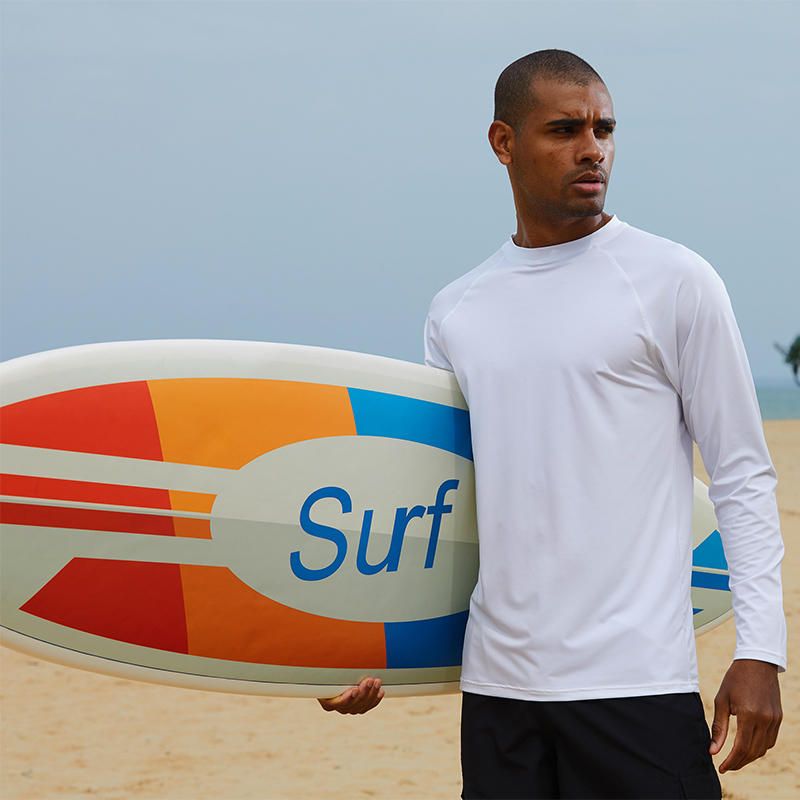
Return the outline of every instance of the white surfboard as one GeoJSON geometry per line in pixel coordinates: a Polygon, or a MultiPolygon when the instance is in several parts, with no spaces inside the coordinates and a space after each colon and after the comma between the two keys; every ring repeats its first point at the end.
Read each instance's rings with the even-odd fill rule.
{"type": "MultiPolygon", "coordinates": [[[[276,695],[332,696],[366,675],[381,677],[388,696],[457,691],[464,629],[478,566],[473,467],[468,412],[454,377],[448,372],[374,355],[286,344],[208,340],[170,340],[78,346],[19,358],[0,365],[0,570],[0,628],[3,643],[39,657],[112,675],[204,689],[276,695]]],[[[731,615],[726,566],[705,486],[695,481],[693,600],[697,632],[709,629],[731,615]]]]}

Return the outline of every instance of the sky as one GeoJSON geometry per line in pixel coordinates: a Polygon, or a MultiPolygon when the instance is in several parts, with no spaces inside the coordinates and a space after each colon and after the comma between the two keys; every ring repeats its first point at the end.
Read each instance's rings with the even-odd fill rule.
{"type": "Polygon", "coordinates": [[[757,383],[792,380],[773,343],[788,345],[800,332],[800,283],[794,225],[800,181],[797,29],[800,5],[793,2],[602,2],[126,2],[49,2],[4,0],[0,6],[0,359],[73,344],[118,340],[170,338],[250,339],[343,348],[421,362],[423,322],[433,294],[492,254],[516,228],[509,181],[486,141],[495,81],[505,65],[531,51],[553,47],[574,51],[601,73],[614,100],[616,152],[605,208],[630,224],[687,245],[713,264],[728,288],[757,383]]]}

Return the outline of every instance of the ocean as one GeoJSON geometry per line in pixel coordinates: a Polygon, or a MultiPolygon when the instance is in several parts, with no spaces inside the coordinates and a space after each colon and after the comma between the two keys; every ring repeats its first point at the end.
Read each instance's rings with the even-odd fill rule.
{"type": "Polygon", "coordinates": [[[763,420],[778,419],[800,419],[800,386],[782,384],[776,385],[763,383],[755,385],[763,420]]]}

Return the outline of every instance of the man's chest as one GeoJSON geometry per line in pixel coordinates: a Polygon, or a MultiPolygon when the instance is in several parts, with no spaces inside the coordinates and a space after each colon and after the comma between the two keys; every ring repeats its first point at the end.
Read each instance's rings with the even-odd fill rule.
{"type": "Polygon", "coordinates": [[[446,348],[457,377],[465,393],[478,384],[498,391],[511,390],[519,379],[545,387],[558,383],[601,388],[606,381],[639,383],[648,377],[659,378],[660,369],[641,304],[630,283],[615,270],[598,267],[593,270],[575,265],[571,275],[559,274],[557,269],[534,274],[523,269],[510,269],[488,276],[467,293],[442,327],[446,348]]]}

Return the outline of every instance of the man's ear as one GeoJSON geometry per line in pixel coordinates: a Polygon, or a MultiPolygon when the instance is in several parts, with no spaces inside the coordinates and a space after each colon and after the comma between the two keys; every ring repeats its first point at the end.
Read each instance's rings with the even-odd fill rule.
{"type": "Polygon", "coordinates": [[[498,120],[494,120],[491,124],[488,131],[488,137],[490,145],[501,164],[508,166],[512,163],[513,159],[514,138],[515,134],[513,128],[505,122],[498,120]]]}

